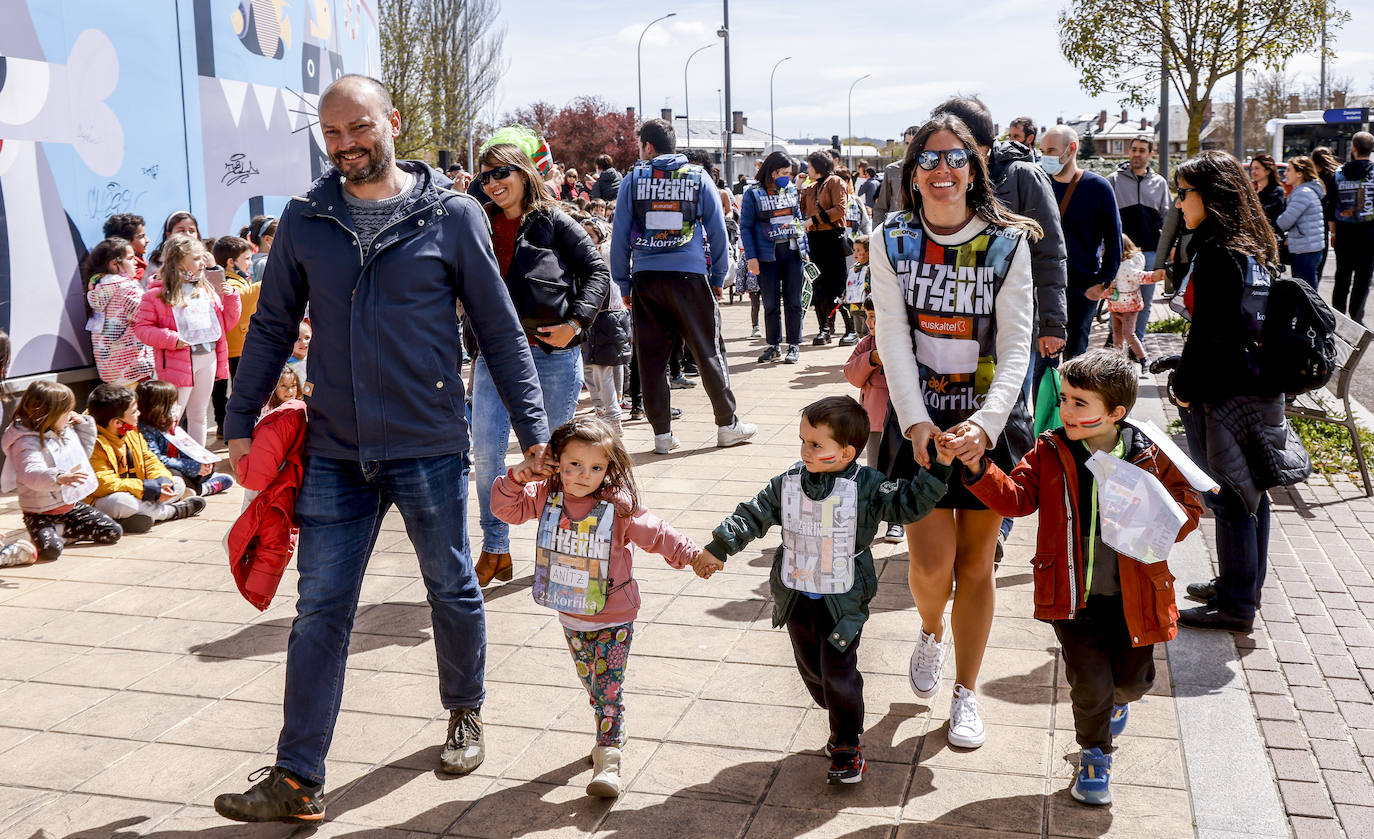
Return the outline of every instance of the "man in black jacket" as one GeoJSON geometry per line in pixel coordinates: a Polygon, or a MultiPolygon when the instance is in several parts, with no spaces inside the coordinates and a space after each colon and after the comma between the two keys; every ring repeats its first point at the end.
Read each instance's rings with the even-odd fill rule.
{"type": "Polygon", "coordinates": [[[304,197],[291,198],[282,216],[237,374],[226,423],[231,465],[248,452],[256,416],[277,383],[308,303],[314,332],[304,466],[295,513],[299,523],[299,599],[287,649],[284,718],[274,764],[249,778],[260,781],[243,794],[223,794],[214,801],[220,815],[239,821],[322,821],[325,761],[341,701],[350,634],[367,564],[388,509],[398,507],[417,556],[430,602],[442,705],[451,713],[439,767],[455,775],[473,772],[485,758],[480,710],[484,697],[485,631],[483,600],[468,552],[465,503],[468,489],[468,447],[456,306],[467,310],[527,457],[526,464],[544,473],[543,453],[549,433],[530,351],[493,255],[486,216],[476,202],[447,188],[450,182],[424,164],[393,159],[401,119],[380,81],[350,74],[333,83],[320,98],[317,113],[333,166],[304,197]]]}
{"type": "Polygon", "coordinates": [[[591,191],[591,199],[601,199],[609,203],[614,204],[618,197],[622,176],[614,167],[612,158],[606,154],[601,154],[595,159],[595,164],[598,170],[597,180],[591,191]]]}

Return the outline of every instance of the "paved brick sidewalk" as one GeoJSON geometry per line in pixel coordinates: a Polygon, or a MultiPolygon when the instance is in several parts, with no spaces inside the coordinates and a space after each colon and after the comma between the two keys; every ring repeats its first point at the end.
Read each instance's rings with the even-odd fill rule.
{"type": "MultiPolygon", "coordinates": [[[[1161,655],[1157,692],[1137,704],[1119,750],[1111,810],[1082,808],[1066,794],[1078,757],[1060,662],[1051,628],[1030,618],[1033,521],[1019,522],[998,579],[997,615],[980,690],[990,736],[977,752],[956,752],[945,741],[950,684],[929,703],[914,699],[904,674],[917,630],[903,546],[878,547],[879,590],[860,650],[868,707],[868,778],[856,788],[824,785],[825,714],[813,707],[793,666],[786,634],[769,627],[767,567],[776,532],[707,583],[641,553],[636,571],[645,595],[628,678],[627,793],[614,804],[585,797],[591,719],[554,615],[529,599],[532,525],[515,530],[516,582],[488,593],[488,759],[475,775],[455,780],[434,771],[444,732],[424,590],[399,517],[388,518],[367,575],[352,644],[343,708],[329,763],[328,819],[319,836],[576,836],[1173,837],[1193,835],[1193,815],[1168,664],[1161,655]]],[[[283,836],[292,828],[232,826],[208,809],[216,792],[243,789],[249,772],[270,762],[281,714],[284,650],[294,603],[291,573],[271,609],[259,616],[234,591],[218,544],[240,501],[235,492],[197,519],[169,524],[110,548],[73,548],[58,562],[0,573],[0,832],[6,836],[283,836]]],[[[806,349],[802,365],[757,367],[758,344],[737,337],[727,341],[743,415],[761,426],[755,443],[726,451],[707,447],[715,435],[701,388],[673,394],[688,415],[676,426],[684,448],[667,457],[648,456],[649,430],[636,422],[627,433],[648,507],[700,541],[728,510],[797,458],[796,426],[799,407],[824,393],[849,393],[840,372],[847,348],[806,349]]],[[[724,308],[727,335],[747,335],[747,304],[724,308]]],[[[1365,770],[1352,749],[1332,771],[1365,770]]]]}
{"type": "MultiPolygon", "coordinates": [[[[1374,697],[1374,627],[1374,498],[1365,498],[1362,484],[1343,476],[1315,476],[1305,484],[1271,491],[1272,513],[1269,567],[1259,622],[1251,636],[1233,636],[1290,824],[1297,838],[1374,836],[1374,697]]],[[[1209,515],[1200,526],[1209,552],[1215,558],[1215,522],[1209,515]]],[[[1153,336],[1151,349],[1181,345],[1181,340],[1153,336]]],[[[1165,406],[1170,420],[1178,416],[1172,405],[1165,406]]],[[[1188,581],[1179,579],[1180,592],[1188,581]]]]}

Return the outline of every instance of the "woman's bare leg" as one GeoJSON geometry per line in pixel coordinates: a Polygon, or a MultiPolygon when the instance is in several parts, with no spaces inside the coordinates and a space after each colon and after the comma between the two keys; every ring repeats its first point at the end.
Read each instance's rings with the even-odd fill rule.
{"type": "Polygon", "coordinates": [[[909,586],[921,620],[922,630],[943,640],[943,612],[949,600],[953,586],[956,548],[956,524],[954,510],[936,509],[920,521],[906,526],[909,557],[909,586]]]}
{"type": "Polygon", "coordinates": [[[955,582],[954,601],[951,620],[955,643],[956,682],[969,690],[975,689],[994,614],[995,600],[994,554],[1002,517],[989,510],[958,510],[955,522],[953,575],[955,582]]]}

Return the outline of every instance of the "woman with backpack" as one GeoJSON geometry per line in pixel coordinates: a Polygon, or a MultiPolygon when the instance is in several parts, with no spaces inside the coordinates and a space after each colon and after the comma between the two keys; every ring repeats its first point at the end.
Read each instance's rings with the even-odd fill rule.
{"type": "Polygon", "coordinates": [[[1275,285],[1278,244],[1260,200],[1238,160],[1214,149],[1187,161],[1178,168],[1176,202],[1192,235],[1190,268],[1179,297],[1192,322],[1177,369],[1170,378],[1171,394],[1180,408],[1192,456],[1220,485],[1219,492],[1205,494],[1216,519],[1218,575],[1212,582],[1188,585],[1188,594],[1206,604],[1180,612],[1179,624],[1195,628],[1250,633],[1266,574],[1270,521],[1269,488],[1303,481],[1311,471],[1306,452],[1284,420],[1285,394],[1260,367],[1260,302],[1275,285]]]}

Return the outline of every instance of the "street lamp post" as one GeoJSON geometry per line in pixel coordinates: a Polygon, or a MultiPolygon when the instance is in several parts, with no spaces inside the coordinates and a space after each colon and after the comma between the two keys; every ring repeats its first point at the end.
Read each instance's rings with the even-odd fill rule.
{"type": "Polygon", "coordinates": [[[676,12],[670,12],[652,21],[645,26],[638,41],[637,50],[637,77],[638,99],[638,110],[636,116],[641,123],[644,119],[642,97],[642,42],[644,37],[652,26],[657,23],[668,18],[675,16],[676,12]]]}
{"type": "MultiPolygon", "coordinates": [[[[723,0],[723,23],[717,32],[718,36],[724,39],[724,117],[727,121],[732,116],[729,22],[729,0],[723,0]]],[[[723,125],[725,131],[723,149],[723,160],[724,176],[727,183],[733,182],[733,170],[732,125],[723,125]]]]}
{"type": "Polygon", "coordinates": [[[690,54],[684,66],[684,101],[685,117],[686,121],[685,130],[687,141],[687,147],[691,148],[690,107],[690,101],[688,91],[688,70],[692,58],[699,53],[715,45],[709,44],[699,48],[690,54]]]}
{"type": "Polygon", "coordinates": [[[848,146],[849,150],[848,159],[848,167],[852,171],[853,164],[852,155],[853,138],[852,127],[852,94],[855,87],[860,82],[872,76],[871,74],[867,74],[854,81],[849,88],[848,99],[848,146]]]}
{"type": "Polygon", "coordinates": [[[770,96],[769,101],[770,105],[769,109],[770,115],[770,149],[775,144],[774,127],[774,102],[773,89],[774,75],[779,66],[784,62],[791,59],[791,55],[781,59],[776,63],[770,73],[769,92],[770,96]]]}

